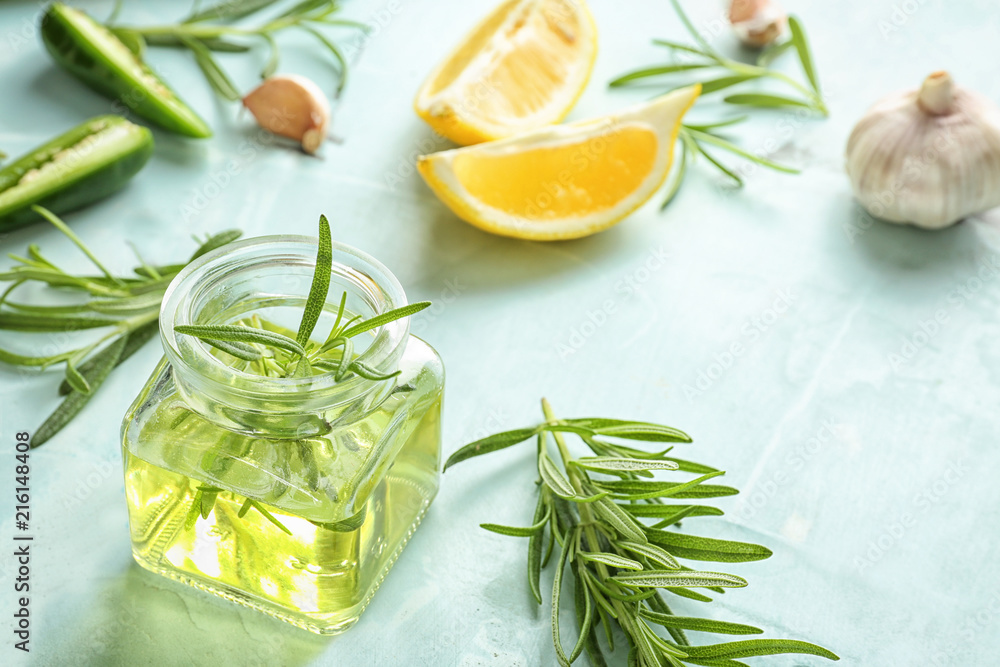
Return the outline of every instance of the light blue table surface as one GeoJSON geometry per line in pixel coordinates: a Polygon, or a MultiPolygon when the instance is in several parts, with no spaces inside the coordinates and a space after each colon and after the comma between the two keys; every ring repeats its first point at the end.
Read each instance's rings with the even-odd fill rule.
{"type": "MultiPolygon", "coordinates": [[[[692,521],[696,533],[764,543],[776,552],[771,560],[728,568],[752,583],[712,604],[707,613],[831,647],[850,665],[994,665],[1000,663],[1000,578],[996,564],[1000,518],[1000,341],[1000,214],[979,215],[938,234],[872,222],[859,213],[843,171],[843,147],[853,124],[875,99],[895,89],[914,87],[933,69],[948,68],[959,82],[1000,100],[1000,10],[993,0],[786,0],[810,31],[831,114],[826,120],[763,112],[737,132],[746,148],[778,145],[772,157],[803,169],[798,177],[751,169],[740,192],[700,164],[665,215],[654,201],[610,231],[576,242],[541,244],[492,237],[454,218],[413,171],[415,155],[447,147],[411,111],[411,100],[424,75],[493,2],[452,0],[347,0],[345,14],[376,27],[366,41],[343,34],[353,65],[351,82],[335,110],[332,142],[315,159],[282,147],[258,145],[251,117],[215,99],[187,54],[156,49],[149,58],[217,131],[212,141],[189,141],[156,130],[157,152],[147,168],[120,194],[67,218],[75,231],[117,270],[133,266],[126,239],[158,262],[176,261],[192,251],[191,236],[238,226],[248,234],[313,233],[320,212],[334,220],[336,238],[379,257],[399,278],[411,298],[439,301],[413,328],[442,354],[448,371],[444,435],[445,454],[480,435],[537,421],[539,397],[548,396],[562,416],[614,416],[670,423],[695,436],[683,455],[729,470],[725,480],[744,492],[723,502],[728,517],[692,521]],[[725,357],[736,342],[744,353],[725,357]]],[[[339,638],[321,638],[142,571],[131,561],[119,454],[118,422],[161,353],[153,343],[117,371],[73,425],[32,455],[32,651],[27,657],[12,648],[13,577],[9,546],[2,549],[0,665],[555,665],[547,608],[530,604],[524,574],[525,542],[479,530],[482,521],[524,525],[534,504],[531,447],[517,448],[449,471],[428,516],[357,626],[339,638]]],[[[10,1],[0,4],[0,149],[16,156],[85,118],[109,111],[111,104],[54,67],[36,35],[39,2],[10,1]]],[[[605,83],[624,70],[663,58],[650,37],[684,38],[666,0],[590,0],[601,36],[594,78],[570,118],[607,114],[653,92],[608,90],[605,83]]],[[[58,370],[39,376],[1,368],[2,490],[13,486],[13,432],[35,428],[55,405],[58,370]]],[[[52,258],[83,271],[87,263],[57,231],[40,224],[2,238],[5,253],[37,242],[52,258]]],[[[287,36],[283,70],[304,73],[330,89],[334,78],[311,45],[287,36]]],[[[123,18],[146,23],[179,17],[183,3],[131,2],[123,18]]],[[[251,88],[261,61],[224,57],[240,88],[251,88]]],[[[712,31],[723,10],[715,1],[690,5],[697,24],[712,31]]],[[[12,493],[4,491],[0,504],[0,539],[9,545],[14,530],[12,493]]],[[[814,665],[819,659],[780,657],[753,664],[814,665]]],[[[718,108],[704,102],[689,118],[714,118],[718,108]]],[[[78,3],[103,17],[111,2],[78,3]]],[[[25,340],[4,332],[5,348],[25,340]]]]}

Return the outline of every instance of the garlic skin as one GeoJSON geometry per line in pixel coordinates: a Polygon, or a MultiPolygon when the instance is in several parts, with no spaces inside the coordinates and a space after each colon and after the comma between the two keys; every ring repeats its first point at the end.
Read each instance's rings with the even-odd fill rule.
{"type": "Polygon", "coordinates": [[[928,76],[920,89],[891,94],[876,103],[856,125],[848,141],[846,152],[846,168],[856,197],[869,213],[888,222],[910,224],[929,229],[939,229],[953,224],[970,215],[1000,206],[1000,107],[975,92],[956,86],[948,72],[939,71],[928,76]]]}
{"type": "Polygon", "coordinates": [[[773,44],[784,31],[787,25],[787,16],[783,9],[773,0],[732,0],[728,14],[729,20],[738,39],[746,46],[752,48],[760,48],[773,44]]]}
{"type": "Polygon", "coordinates": [[[329,102],[317,85],[307,78],[295,75],[277,75],[269,78],[243,98],[243,104],[253,114],[260,126],[274,133],[300,142],[304,151],[313,155],[325,140],[330,116],[329,102]]]}

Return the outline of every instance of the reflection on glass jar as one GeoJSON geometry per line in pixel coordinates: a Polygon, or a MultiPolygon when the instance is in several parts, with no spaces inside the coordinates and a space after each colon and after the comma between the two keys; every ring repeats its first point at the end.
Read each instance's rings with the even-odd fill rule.
{"type": "MultiPolygon", "coordinates": [[[[199,259],[178,275],[167,292],[159,320],[165,355],[125,417],[122,430],[126,488],[134,558],[147,569],[257,609],[319,634],[343,632],[358,618],[422,518],[438,488],[441,411],[444,373],[438,353],[410,333],[406,319],[391,322],[354,340],[357,358],[381,373],[402,372],[391,380],[373,381],[353,376],[336,383],[332,372],[303,377],[264,377],[227,364],[201,340],[174,332],[182,324],[233,324],[255,315],[276,331],[295,332],[311,283],[317,249],[314,238],[284,236],[259,238],[232,244],[199,259]]],[[[315,331],[324,335],[331,327],[344,292],[347,312],[365,319],[406,304],[399,282],[378,261],[349,247],[335,244],[333,274],[326,308],[315,331]]]]}

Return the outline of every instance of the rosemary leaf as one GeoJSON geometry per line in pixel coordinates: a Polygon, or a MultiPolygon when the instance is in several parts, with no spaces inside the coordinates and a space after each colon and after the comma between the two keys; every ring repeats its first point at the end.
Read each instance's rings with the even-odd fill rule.
{"type": "Polygon", "coordinates": [[[430,306],[432,302],[424,301],[412,304],[391,310],[352,326],[340,333],[340,337],[350,338],[362,333],[372,330],[397,320],[410,316],[419,312],[430,306]]]}
{"type": "Polygon", "coordinates": [[[745,115],[703,124],[689,124],[685,123],[682,127],[693,130],[698,130],[704,132],[741,123],[747,120],[750,116],[745,115]]]}
{"type": "Polygon", "coordinates": [[[225,99],[232,101],[239,101],[243,97],[228,76],[217,63],[209,50],[200,41],[181,34],[180,39],[192,52],[199,67],[215,92],[225,99]]]}
{"type": "MultiPolygon", "coordinates": [[[[159,332],[158,321],[154,320],[132,331],[124,336],[126,340],[124,347],[114,362],[115,368],[130,357],[159,332]]],[[[112,346],[108,346],[91,357],[85,362],[79,366],[78,370],[86,377],[99,365],[106,359],[115,355],[115,351],[112,346]]],[[[71,390],[69,383],[64,380],[59,389],[59,395],[67,395],[71,390]]]]}
{"type": "Polygon", "coordinates": [[[669,427],[645,422],[600,418],[580,418],[563,420],[567,424],[591,430],[594,434],[612,437],[654,442],[691,442],[691,438],[685,432],[669,427]]]}
{"type": "Polygon", "coordinates": [[[72,358],[66,361],[65,371],[66,381],[74,390],[83,394],[91,394],[91,388],[85,377],[78,371],[74,364],[72,358]]]}
{"type": "Polygon", "coordinates": [[[756,64],[762,67],[767,67],[775,60],[793,46],[792,40],[785,40],[785,41],[769,46],[762,50],[757,59],[756,64]]]}
{"type": "Polygon", "coordinates": [[[786,173],[793,174],[800,172],[796,169],[779,164],[765,158],[750,153],[727,141],[716,135],[710,133],[693,130],[686,130],[696,140],[712,144],[763,166],[786,173]]]}
{"type": "Polygon", "coordinates": [[[735,74],[707,80],[701,82],[701,94],[706,95],[758,78],[763,75],[757,74],[735,74]]]}
{"type": "Polygon", "coordinates": [[[110,30],[137,58],[141,59],[144,57],[147,44],[142,35],[132,29],[112,27],[110,30]]]}
{"type": "Polygon", "coordinates": [[[126,316],[153,310],[158,313],[163,296],[162,292],[150,292],[131,297],[119,298],[106,298],[88,301],[86,308],[98,313],[106,315],[126,316]]]}
{"type": "Polygon", "coordinates": [[[349,66],[345,55],[339,47],[318,30],[306,24],[300,24],[300,28],[310,34],[328,50],[338,64],[339,68],[339,79],[335,91],[335,95],[339,96],[342,92],[347,82],[349,66]]]}
{"type": "Polygon", "coordinates": [[[669,185],[664,199],[660,206],[661,210],[667,207],[675,198],[683,182],[687,172],[689,158],[688,157],[689,152],[686,142],[679,141],[680,159],[679,165],[675,171],[669,185]]]}
{"type": "Polygon", "coordinates": [[[576,460],[574,464],[582,468],[593,471],[615,473],[623,471],[629,472],[655,470],[676,470],[679,465],[668,461],[654,461],[643,459],[620,458],[610,457],[585,457],[576,460]]]}
{"type": "Polygon", "coordinates": [[[192,23],[216,20],[235,20],[249,16],[277,3],[278,0],[221,0],[220,2],[205,9],[191,14],[184,19],[182,23],[192,23]]]}
{"type": "Polygon", "coordinates": [[[259,350],[246,343],[237,341],[231,341],[209,338],[203,338],[202,340],[216,348],[236,358],[251,362],[260,360],[263,355],[259,350]]]}
{"type": "Polygon", "coordinates": [[[619,506],[606,497],[594,503],[595,511],[599,517],[605,521],[626,540],[634,542],[643,543],[648,541],[640,525],[619,506]]]}
{"type": "Polygon", "coordinates": [[[330,283],[332,271],[332,242],[330,226],[325,215],[321,215],[319,222],[319,233],[317,254],[312,282],[296,337],[298,344],[303,347],[308,343],[325,305],[330,283]]]}
{"type": "Polygon", "coordinates": [[[551,620],[552,637],[559,662],[562,667],[569,667],[570,663],[563,649],[560,630],[559,615],[563,572],[565,569],[573,540],[571,535],[567,535],[563,543],[557,563],[553,581],[551,620]]]}
{"type": "Polygon", "coordinates": [[[671,49],[690,53],[705,57],[709,57],[707,53],[698,48],[675,41],[662,39],[654,39],[653,44],[671,49]]]}
{"type": "Polygon", "coordinates": [[[282,334],[266,330],[236,325],[180,325],[173,328],[176,333],[194,336],[204,341],[226,341],[264,345],[277,348],[299,356],[305,356],[305,350],[298,342],[282,334]]]}
{"type": "Polygon", "coordinates": [[[238,239],[242,236],[241,230],[227,230],[212,236],[202,243],[189,259],[189,262],[193,261],[208,253],[213,251],[238,239]]]}
{"type": "MultiPolygon", "coordinates": [[[[569,498],[576,497],[576,491],[564,473],[554,464],[549,456],[543,450],[538,458],[538,465],[539,473],[544,482],[559,496],[565,498],[569,498]]],[[[540,438],[545,437],[540,434],[540,438]]]]}
{"type": "Polygon", "coordinates": [[[772,554],[771,550],[759,545],[747,543],[688,535],[670,531],[647,528],[645,532],[649,542],[662,547],[675,556],[692,560],[732,563],[754,561],[769,558],[772,554]]]}
{"type": "MultiPolygon", "coordinates": [[[[537,603],[542,605],[542,599],[540,591],[540,577],[544,531],[545,529],[532,533],[529,540],[527,561],[529,588],[537,603]]],[[[551,505],[545,502],[545,493],[539,493],[538,499],[532,525],[537,525],[545,515],[547,524],[551,519],[551,505]]]]}
{"type": "Polygon", "coordinates": [[[640,608],[639,613],[642,617],[659,625],[688,630],[721,634],[741,635],[756,634],[762,634],[763,630],[756,627],[742,624],[692,617],[682,617],[667,613],[660,613],[650,610],[640,608]]]}
{"type": "MultiPolygon", "coordinates": [[[[208,50],[216,52],[241,53],[249,51],[252,47],[221,38],[200,38],[188,37],[198,42],[208,50]]],[[[144,39],[146,45],[160,47],[172,47],[189,48],[181,36],[170,34],[145,34],[144,39]]],[[[128,30],[129,33],[140,34],[133,30],[128,30]]]]}
{"type": "Polygon", "coordinates": [[[100,316],[77,316],[47,315],[23,313],[0,312],[0,330],[10,330],[26,332],[60,332],[75,331],[110,326],[116,324],[118,320],[100,316]]]}
{"type": "Polygon", "coordinates": [[[270,51],[267,62],[262,70],[260,75],[262,79],[266,79],[272,76],[277,70],[280,59],[280,50],[276,40],[268,33],[262,33],[263,37],[268,44],[270,51]]]}
{"type": "Polygon", "coordinates": [[[820,87],[811,52],[804,29],[798,19],[794,16],[789,16],[788,22],[791,35],[791,42],[798,54],[803,69],[814,91],[818,94],[820,93],[820,87]]]}
{"type": "Polygon", "coordinates": [[[32,210],[42,216],[58,229],[74,243],[87,257],[104,275],[107,279],[113,282],[119,283],[120,281],[112,275],[83,242],[65,223],[49,210],[37,205],[33,205],[32,210]]]}
{"type": "Polygon", "coordinates": [[[654,544],[623,541],[618,543],[620,547],[635,554],[646,558],[656,564],[669,569],[680,569],[680,565],[677,561],[671,554],[654,544]]]}
{"type": "Polygon", "coordinates": [[[744,183],[741,177],[718,160],[711,154],[705,150],[703,146],[692,139],[690,133],[685,133],[684,137],[698,154],[705,158],[708,162],[714,166],[725,175],[734,181],[737,187],[743,187],[744,183]]]}
{"type": "Polygon", "coordinates": [[[594,553],[581,551],[577,553],[582,559],[591,562],[595,562],[621,569],[636,570],[643,570],[642,564],[637,561],[627,558],[607,553],[594,553]]]}
{"type": "Polygon", "coordinates": [[[508,536],[521,537],[531,537],[540,534],[548,521],[548,514],[542,521],[531,526],[525,527],[506,526],[506,525],[487,523],[480,524],[480,527],[489,531],[508,536]]]}
{"type": "Polygon", "coordinates": [[[634,517],[653,518],[673,518],[678,515],[689,516],[723,516],[723,511],[710,506],[700,505],[678,505],[656,504],[632,504],[623,507],[634,517]]]}
{"type": "Polygon", "coordinates": [[[12,365],[31,367],[40,367],[44,368],[50,365],[64,361],[71,357],[75,351],[64,352],[45,357],[40,357],[21,355],[4,349],[0,349],[0,362],[12,365]]]}
{"type": "Polygon", "coordinates": [[[35,448],[43,444],[60,430],[77,414],[82,410],[103,383],[117,363],[125,346],[126,339],[123,335],[108,346],[109,352],[102,359],[100,363],[95,364],[85,376],[90,389],[89,394],[74,390],[65,398],[59,406],[43,423],[35,432],[31,441],[31,447],[35,448]]]}
{"type": "Polygon", "coordinates": [[[727,96],[722,100],[726,103],[736,105],[742,105],[766,108],[796,107],[799,108],[811,108],[812,105],[802,100],[774,94],[750,93],[742,93],[727,96]]]}
{"type": "Polygon", "coordinates": [[[445,471],[452,466],[468,459],[500,450],[523,442],[538,434],[540,430],[539,426],[513,430],[491,435],[464,446],[449,457],[443,467],[445,471]]]}
{"type": "Polygon", "coordinates": [[[699,69],[716,66],[716,63],[684,63],[650,67],[633,71],[612,80],[608,85],[612,87],[619,87],[636,80],[642,79],[655,76],[699,69]]]}
{"type": "Polygon", "coordinates": [[[732,588],[745,587],[748,583],[742,578],[722,573],[667,570],[657,570],[635,573],[621,574],[612,578],[615,582],[632,587],[646,587],[661,588],[670,586],[691,587],[727,587],[732,588]]]}
{"type": "Polygon", "coordinates": [[[391,379],[401,374],[401,370],[397,370],[391,373],[386,374],[382,373],[362,362],[356,360],[347,365],[348,370],[365,379],[372,381],[383,381],[391,379]]]}
{"type": "Polygon", "coordinates": [[[578,576],[575,581],[575,602],[577,621],[579,625],[577,642],[567,659],[568,663],[572,664],[581,654],[592,631],[592,627],[594,608],[589,591],[578,576]]]}
{"type": "Polygon", "coordinates": [[[814,655],[837,661],[839,657],[830,651],[810,643],[793,640],[758,639],[738,641],[715,645],[686,647],[685,650],[691,657],[717,660],[783,654],[789,653],[814,655]]]}

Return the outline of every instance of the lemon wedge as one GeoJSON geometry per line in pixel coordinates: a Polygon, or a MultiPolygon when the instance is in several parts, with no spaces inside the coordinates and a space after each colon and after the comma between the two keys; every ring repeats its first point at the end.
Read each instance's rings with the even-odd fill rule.
{"type": "Polygon", "coordinates": [[[561,121],[576,102],[589,79],[597,51],[596,26],[583,0],[507,0],[468,34],[464,40],[424,82],[414,102],[415,110],[435,131],[461,145],[466,145],[503,138],[561,121]]]}
{"type": "Polygon", "coordinates": [[[460,218],[487,231],[504,236],[543,241],[570,239],[589,235],[612,226],[647,201],[663,183],[671,167],[675,142],[684,115],[700,94],[699,84],[671,92],[654,100],[610,116],[559,126],[551,126],[507,139],[418,157],[418,170],[435,193],[460,218]]]}

